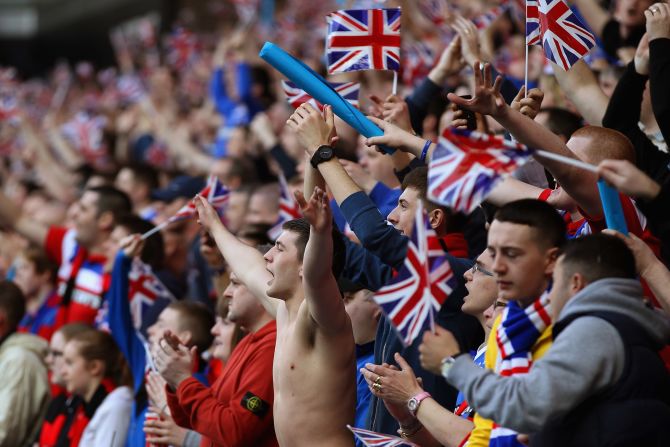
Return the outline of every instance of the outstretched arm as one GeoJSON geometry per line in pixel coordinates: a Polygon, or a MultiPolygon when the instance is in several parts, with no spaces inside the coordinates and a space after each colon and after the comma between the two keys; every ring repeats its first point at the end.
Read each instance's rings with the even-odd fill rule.
{"type": "Polygon", "coordinates": [[[569,3],[576,5],[589,26],[595,33],[598,37],[602,37],[603,30],[606,24],[611,18],[610,14],[604,9],[594,0],[574,0],[569,3]]]}
{"type": "Polygon", "coordinates": [[[212,236],[226,261],[235,274],[251,291],[260,301],[267,312],[275,318],[280,300],[266,296],[266,283],[272,279],[272,275],[267,271],[263,255],[254,248],[241,242],[224,226],[213,206],[200,196],[196,196],[195,200],[199,221],[212,236]]]}
{"type": "Polygon", "coordinates": [[[600,126],[602,122],[604,114],[608,104],[608,98],[601,89],[595,75],[584,61],[580,59],[579,61],[566,71],[553,64],[554,72],[556,78],[563,91],[567,95],[569,100],[574,104],[579,112],[590,125],[595,125],[600,126]]]}
{"type": "Polygon", "coordinates": [[[309,314],[325,334],[337,334],[346,328],[349,323],[339,291],[336,279],[332,272],[333,247],[332,226],[332,215],[326,193],[322,189],[317,187],[308,201],[299,191],[296,197],[306,220],[310,223],[310,235],[305,250],[303,261],[303,280],[305,296],[309,314]]]}
{"type": "MultiPolygon", "coordinates": [[[[490,65],[486,64],[483,75],[478,63],[474,67],[476,88],[474,98],[466,100],[453,94],[449,94],[449,99],[458,105],[470,110],[491,116],[510,132],[518,141],[531,147],[540,149],[577,160],[579,159],[565,144],[558,136],[526,116],[506,105],[500,93],[500,84],[502,80],[499,76],[493,84],[490,65]]],[[[596,183],[597,179],[596,175],[579,168],[557,161],[535,156],[554,176],[569,195],[591,216],[597,216],[602,214],[602,208],[596,183]]],[[[589,143],[585,140],[582,144],[589,143]]]]}

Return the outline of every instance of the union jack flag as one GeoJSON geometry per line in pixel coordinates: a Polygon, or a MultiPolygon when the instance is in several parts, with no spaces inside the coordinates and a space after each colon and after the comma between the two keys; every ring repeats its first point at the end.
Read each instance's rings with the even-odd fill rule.
{"type": "Polygon", "coordinates": [[[511,7],[509,0],[503,0],[499,5],[494,7],[472,19],[473,22],[478,29],[485,29],[501,16],[507,9],[511,7]]]}
{"type": "Polygon", "coordinates": [[[12,124],[18,124],[20,121],[20,116],[17,98],[8,94],[2,94],[0,97],[0,123],[6,122],[12,124]]]}
{"type": "MultiPolygon", "coordinates": [[[[222,216],[229,199],[230,192],[226,186],[222,184],[216,176],[212,175],[208,179],[206,186],[199,193],[199,195],[206,199],[217,211],[221,217],[222,216]]],[[[197,212],[193,200],[190,200],[187,204],[182,207],[176,214],[169,219],[170,223],[195,216],[197,212]]]]}
{"type": "MultiPolygon", "coordinates": [[[[324,106],[303,90],[299,88],[292,82],[282,80],[282,87],[286,96],[287,100],[292,107],[297,108],[304,103],[308,103],[318,110],[323,112],[324,106]]],[[[344,83],[329,83],[332,88],[341,96],[350,103],[356,107],[359,107],[359,98],[360,84],[353,82],[348,82],[344,83]]]]}
{"type": "Polygon", "coordinates": [[[123,104],[133,104],[143,99],[146,94],[143,84],[139,77],[134,75],[123,75],[118,79],[116,87],[119,99],[123,104]]]}
{"type": "Polygon", "coordinates": [[[138,331],[141,328],[144,315],[153,305],[157,299],[163,299],[171,301],[175,300],[174,296],[170,292],[154,274],[150,266],[135,258],[132,262],[131,269],[129,273],[129,284],[128,297],[134,326],[138,331]]]}
{"type": "Polygon", "coordinates": [[[328,65],[328,70],[330,74],[369,69],[398,71],[400,67],[400,31],[401,9],[370,9],[368,10],[339,10],[331,13],[327,16],[328,22],[328,35],[326,41],[328,65]]]}
{"type": "Polygon", "coordinates": [[[86,159],[93,162],[100,161],[107,158],[106,147],[103,142],[103,131],[107,121],[105,117],[101,115],[92,115],[85,112],[78,112],[73,119],[62,126],[61,130],[66,139],[76,148],[79,150],[86,159]]]}
{"type": "Polygon", "coordinates": [[[168,38],[167,59],[168,64],[178,70],[184,69],[184,68],[193,63],[197,56],[197,53],[199,49],[199,43],[196,36],[188,30],[178,26],[168,38]]]}
{"type": "Polygon", "coordinates": [[[418,447],[417,445],[401,438],[354,427],[347,425],[347,426],[357,439],[363,443],[366,447],[418,447]]]}
{"type": "Polygon", "coordinates": [[[375,294],[375,300],[392,323],[404,345],[408,346],[427,329],[433,327],[434,315],[448,297],[452,290],[451,284],[454,278],[453,272],[446,258],[438,237],[429,224],[422,207],[418,205],[412,235],[408,245],[406,259],[402,267],[389,283],[375,294]]]}
{"type": "Polygon", "coordinates": [[[486,197],[503,175],[513,172],[532,155],[532,150],[523,145],[505,140],[504,138],[460,129],[446,128],[440,138],[429,165],[428,182],[428,195],[429,199],[458,211],[470,214],[486,197]]]}
{"type": "Polygon", "coordinates": [[[595,44],[595,39],[593,35],[571,10],[564,0],[527,0],[526,9],[526,45],[542,45],[546,57],[566,71],[581,58],[585,56],[595,44]]]}
{"type": "Polygon", "coordinates": [[[302,213],[300,207],[294,197],[289,190],[288,185],[284,176],[280,174],[279,179],[280,189],[279,212],[278,220],[268,232],[268,237],[273,241],[277,239],[281,233],[283,224],[288,221],[302,217],[302,213]]]}

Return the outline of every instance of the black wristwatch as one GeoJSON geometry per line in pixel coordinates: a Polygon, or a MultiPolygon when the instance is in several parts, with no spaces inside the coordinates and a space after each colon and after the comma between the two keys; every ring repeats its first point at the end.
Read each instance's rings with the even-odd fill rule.
{"type": "Polygon", "coordinates": [[[319,164],[330,160],[334,157],[334,153],[333,148],[327,145],[321,145],[315,152],[311,158],[310,163],[315,170],[319,164]]]}

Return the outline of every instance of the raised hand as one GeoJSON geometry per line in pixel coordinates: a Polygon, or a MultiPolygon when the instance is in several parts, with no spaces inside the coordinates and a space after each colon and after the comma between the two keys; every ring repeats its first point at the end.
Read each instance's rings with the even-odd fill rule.
{"type": "Polygon", "coordinates": [[[659,38],[670,38],[670,5],[664,2],[660,2],[654,4],[645,11],[647,35],[648,35],[650,41],[659,38]]]}
{"type": "Polygon", "coordinates": [[[340,163],[344,168],[347,173],[352,179],[366,194],[370,193],[377,183],[377,182],[360,164],[348,160],[340,159],[340,163]]]}
{"type": "Polygon", "coordinates": [[[328,201],[328,195],[320,188],[316,186],[309,200],[306,200],[302,192],[298,190],[294,194],[297,201],[305,218],[310,224],[313,229],[319,233],[330,232],[332,225],[332,213],[328,201]]]}
{"type": "Polygon", "coordinates": [[[656,197],[660,192],[660,185],[627,160],[620,160],[608,159],[602,161],[598,167],[598,174],[610,184],[628,196],[650,200],[656,197]]]}
{"type": "Polygon", "coordinates": [[[428,76],[432,81],[438,85],[442,85],[448,77],[458,74],[466,64],[463,58],[461,40],[461,36],[457,35],[443,51],[437,63],[431,71],[428,76]]]}
{"type": "Polygon", "coordinates": [[[507,106],[500,92],[503,79],[502,76],[498,76],[494,83],[492,77],[492,70],[491,65],[487,63],[484,67],[483,75],[479,62],[473,64],[475,80],[475,96],[471,99],[464,99],[453,93],[448,93],[448,99],[457,105],[472,111],[486,115],[490,115],[495,118],[501,114],[507,106]]]}
{"type": "Polygon", "coordinates": [[[217,212],[213,206],[203,197],[197,194],[193,200],[195,204],[198,217],[198,223],[203,226],[204,229],[211,233],[214,229],[223,225],[217,212]]]}
{"type": "Polygon", "coordinates": [[[296,132],[298,139],[304,148],[311,156],[319,146],[333,144],[337,138],[335,127],[334,116],[331,106],[325,106],[325,118],[315,109],[307,103],[303,103],[300,107],[298,107],[287,121],[287,125],[296,132]]]}
{"type": "Polygon", "coordinates": [[[395,125],[386,121],[372,117],[368,118],[381,129],[385,133],[383,135],[375,137],[371,137],[366,140],[366,145],[370,146],[377,145],[384,145],[403,150],[412,145],[413,140],[417,138],[417,137],[395,125]]]}
{"type": "Polygon", "coordinates": [[[534,119],[540,111],[542,102],[545,94],[538,88],[534,88],[529,91],[527,97],[525,94],[525,87],[523,85],[510,105],[511,108],[518,111],[529,118],[534,119]]]}
{"type": "Polygon", "coordinates": [[[163,336],[156,345],[152,348],[152,356],[159,373],[172,388],[176,389],[180,383],[190,377],[197,354],[197,349],[195,346],[190,349],[183,344],[177,337],[168,330],[166,330],[163,336]]]}
{"type": "Polygon", "coordinates": [[[134,258],[140,255],[144,247],[145,241],[141,239],[141,235],[137,234],[133,234],[121,239],[119,244],[124,253],[126,257],[130,258],[134,258]]]}

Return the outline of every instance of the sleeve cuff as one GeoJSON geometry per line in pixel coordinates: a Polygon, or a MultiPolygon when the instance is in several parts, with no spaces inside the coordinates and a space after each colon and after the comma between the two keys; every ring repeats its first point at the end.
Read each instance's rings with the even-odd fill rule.
{"type": "Polygon", "coordinates": [[[371,199],[362,191],[358,191],[348,197],[341,203],[340,208],[345,218],[353,229],[353,221],[362,214],[373,210],[378,212],[378,211],[371,199]]]}

